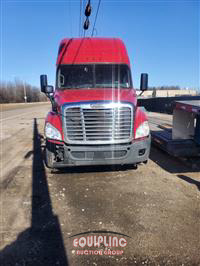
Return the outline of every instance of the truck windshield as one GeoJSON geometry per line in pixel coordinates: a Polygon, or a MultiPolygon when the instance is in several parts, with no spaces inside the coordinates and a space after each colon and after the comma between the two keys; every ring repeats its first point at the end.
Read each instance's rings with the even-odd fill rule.
{"type": "Polygon", "coordinates": [[[57,88],[64,89],[99,88],[132,88],[132,84],[130,70],[128,65],[118,64],[76,64],[72,65],[62,65],[58,67],[57,74],[57,88]]]}

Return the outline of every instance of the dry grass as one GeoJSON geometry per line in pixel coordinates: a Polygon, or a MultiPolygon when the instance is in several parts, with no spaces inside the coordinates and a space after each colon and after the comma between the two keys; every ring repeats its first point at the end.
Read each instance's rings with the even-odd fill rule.
{"type": "Polygon", "coordinates": [[[49,104],[50,106],[50,103],[48,102],[36,102],[34,103],[14,103],[0,104],[0,112],[5,111],[17,109],[23,109],[41,105],[45,105],[49,104]]]}

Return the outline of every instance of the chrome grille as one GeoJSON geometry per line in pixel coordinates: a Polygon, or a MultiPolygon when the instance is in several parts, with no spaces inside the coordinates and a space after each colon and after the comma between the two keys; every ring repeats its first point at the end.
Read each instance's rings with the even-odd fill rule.
{"type": "Polygon", "coordinates": [[[85,104],[78,106],[66,106],[64,109],[64,126],[65,142],[73,144],[100,144],[121,143],[125,143],[131,141],[132,137],[133,119],[133,110],[132,105],[128,104],[116,103],[110,103],[106,104],[85,104]]]}

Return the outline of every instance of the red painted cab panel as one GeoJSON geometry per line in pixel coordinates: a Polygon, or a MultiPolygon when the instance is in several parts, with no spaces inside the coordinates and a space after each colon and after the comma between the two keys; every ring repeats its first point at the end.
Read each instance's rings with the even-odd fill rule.
{"type": "Polygon", "coordinates": [[[46,165],[51,168],[56,168],[79,165],[132,164],[136,164],[148,161],[150,146],[150,136],[146,133],[148,128],[148,123],[142,123],[148,120],[146,115],[137,105],[137,96],[132,84],[129,56],[122,40],[117,38],[70,38],[62,40],[59,47],[56,65],[56,84],[55,91],[51,97],[53,111],[49,112],[45,121],[52,124],[45,128],[48,136],[46,144],[46,165]],[[58,140],[60,137],[58,131],[61,133],[62,141],[58,140]],[[135,137],[137,134],[137,142],[135,137]]]}

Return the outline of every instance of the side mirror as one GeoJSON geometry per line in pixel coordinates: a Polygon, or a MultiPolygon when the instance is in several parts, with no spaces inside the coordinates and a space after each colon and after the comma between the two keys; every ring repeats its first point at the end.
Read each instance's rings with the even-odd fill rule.
{"type": "Polygon", "coordinates": [[[146,91],[148,88],[148,74],[147,73],[143,73],[141,74],[140,87],[141,92],[142,91],[146,91]]]}
{"type": "Polygon", "coordinates": [[[41,88],[41,92],[46,93],[46,87],[48,86],[47,75],[40,75],[40,82],[41,88]]]}
{"type": "Polygon", "coordinates": [[[48,94],[55,92],[54,91],[54,87],[50,85],[47,85],[45,88],[45,93],[48,94]]]}

